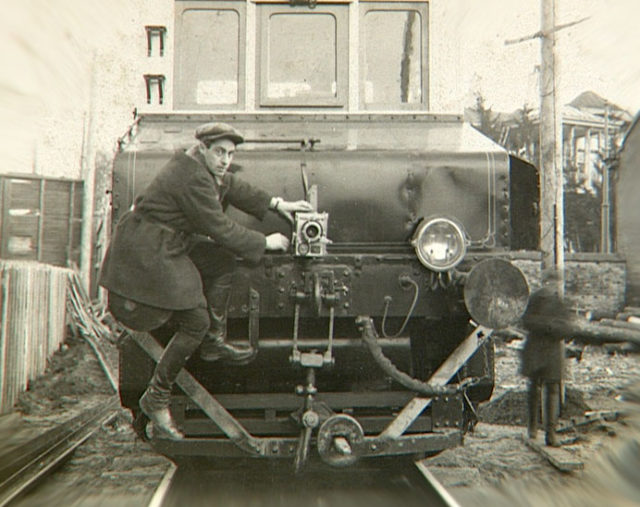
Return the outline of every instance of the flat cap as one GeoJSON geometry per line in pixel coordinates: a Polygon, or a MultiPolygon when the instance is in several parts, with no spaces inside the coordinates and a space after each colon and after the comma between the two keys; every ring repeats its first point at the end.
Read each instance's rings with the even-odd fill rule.
{"type": "Polygon", "coordinates": [[[208,142],[224,138],[229,139],[236,144],[240,144],[244,142],[244,138],[240,132],[231,126],[227,124],[219,122],[213,122],[201,125],[195,129],[195,137],[202,142],[208,142]]]}

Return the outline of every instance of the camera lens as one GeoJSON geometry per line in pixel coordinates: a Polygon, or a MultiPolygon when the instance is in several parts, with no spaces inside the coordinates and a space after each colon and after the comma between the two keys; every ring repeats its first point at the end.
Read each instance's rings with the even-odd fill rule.
{"type": "Polygon", "coordinates": [[[311,241],[318,239],[320,237],[322,230],[321,226],[315,222],[309,222],[303,226],[303,234],[311,241]]]}

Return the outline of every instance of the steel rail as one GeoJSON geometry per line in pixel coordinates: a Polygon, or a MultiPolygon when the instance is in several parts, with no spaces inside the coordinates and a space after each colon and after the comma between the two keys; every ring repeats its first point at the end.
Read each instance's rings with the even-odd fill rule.
{"type": "Polygon", "coordinates": [[[375,506],[388,506],[403,505],[407,507],[461,507],[458,503],[421,461],[415,463],[404,460],[389,468],[389,463],[362,469],[342,468],[338,477],[336,471],[315,469],[311,473],[301,476],[292,476],[289,469],[264,467],[237,468],[233,469],[202,466],[193,467],[184,462],[179,467],[172,464],[159,482],[153,495],[146,507],[171,507],[181,505],[200,505],[216,499],[212,504],[231,505],[238,507],[263,507],[274,505],[285,507],[294,507],[298,505],[365,505],[375,495],[375,506]]]}
{"type": "Polygon", "coordinates": [[[421,460],[414,463],[413,473],[409,472],[413,484],[417,484],[421,489],[426,501],[425,505],[432,507],[460,507],[460,505],[428,469],[426,465],[421,460]]]}
{"type": "Polygon", "coordinates": [[[160,507],[162,506],[169,491],[172,485],[173,480],[177,470],[177,466],[173,463],[171,463],[168,469],[163,476],[163,477],[156,488],[152,497],[146,507],[160,507]]]}
{"type": "Polygon", "coordinates": [[[98,409],[92,408],[66,422],[39,435],[25,444],[0,455],[0,507],[3,507],[43,479],[45,475],[58,465],[78,447],[94,434],[102,425],[107,423],[115,417],[121,408],[116,398],[98,409]]]}

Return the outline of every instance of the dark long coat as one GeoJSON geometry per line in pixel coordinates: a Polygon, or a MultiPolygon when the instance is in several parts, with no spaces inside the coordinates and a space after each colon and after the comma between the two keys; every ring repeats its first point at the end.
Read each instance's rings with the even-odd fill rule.
{"type": "Polygon", "coordinates": [[[568,337],[570,330],[568,326],[564,329],[547,325],[550,319],[566,321],[570,318],[570,311],[554,289],[546,287],[534,292],[531,296],[527,310],[522,320],[523,324],[529,333],[522,352],[521,373],[529,378],[543,380],[549,382],[559,382],[563,379],[564,365],[564,338],[568,337]]]}
{"type": "Polygon", "coordinates": [[[197,160],[180,151],[167,163],[143,193],[136,199],[135,210],[126,213],[119,221],[103,262],[99,283],[110,291],[126,298],[155,307],[173,310],[183,310],[206,305],[200,275],[187,253],[194,242],[194,234],[206,235],[222,246],[248,261],[257,262],[263,257],[266,242],[263,234],[240,225],[224,215],[224,208],[229,204],[260,219],[267,213],[271,196],[241,180],[231,173],[226,173],[220,185],[206,167],[203,160],[197,160]]]}

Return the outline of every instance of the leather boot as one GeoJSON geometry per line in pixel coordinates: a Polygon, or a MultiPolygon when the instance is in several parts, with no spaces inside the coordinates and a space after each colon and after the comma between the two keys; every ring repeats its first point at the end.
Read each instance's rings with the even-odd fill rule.
{"type": "Polygon", "coordinates": [[[223,360],[235,363],[242,363],[251,358],[253,352],[250,347],[237,346],[226,342],[226,333],[227,311],[231,290],[231,284],[215,284],[207,292],[207,298],[209,305],[210,329],[203,341],[200,350],[200,356],[203,360],[211,362],[219,360],[223,360]]]}
{"type": "Polygon", "coordinates": [[[250,347],[242,346],[236,346],[229,343],[225,342],[224,337],[220,335],[215,335],[209,332],[204,339],[200,351],[200,356],[203,360],[211,362],[219,360],[241,364],[249,360],[254,353],[250,347]]]}
{"type": "Polygon", "coordinates": [[[139,402],[140,408],[154,424],[154,428],[162,432],[172,439],[179,440],[184,438],[184,434],[177,428],[170,414],[169,405],[172,387],[180,371],[190,357],[200,344],[199,340],[178,331],[172,338],[164,350],[160,359],[157,364],[152,378],[145,392],[139,402]]]}

